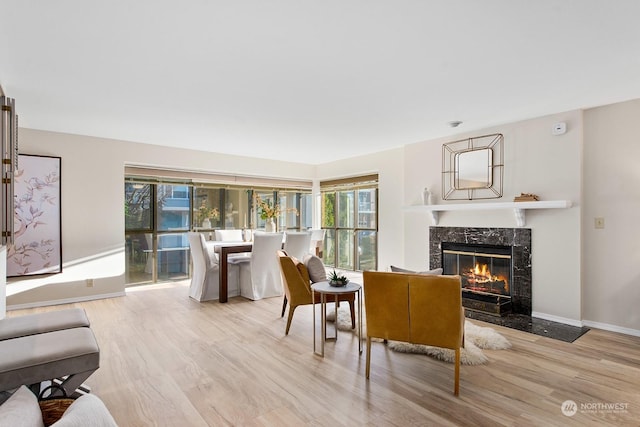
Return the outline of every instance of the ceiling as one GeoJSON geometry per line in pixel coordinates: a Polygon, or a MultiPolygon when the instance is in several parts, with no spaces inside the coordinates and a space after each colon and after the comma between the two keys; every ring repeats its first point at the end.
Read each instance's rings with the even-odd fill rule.
{"type": "Polygon", "coordinates": [[[0,0],[0,83],[7,95],[15,98],[22,127],[264,158],[319,164],[542,115],[640,98],[640,1],[634,0],[307,0],[123,0],[101,1],[73,0],[0,0]],[[447,125],[452,120],[464,121],[457,129],[447,125]]]}

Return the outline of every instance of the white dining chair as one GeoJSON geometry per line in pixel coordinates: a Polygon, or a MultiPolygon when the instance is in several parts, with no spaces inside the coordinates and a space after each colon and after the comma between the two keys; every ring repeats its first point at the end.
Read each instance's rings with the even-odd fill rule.
{"type": "Polygon", "coordinates": [[[311,234],[310,247],[309,252],[321,258],[323,257],[323,248],[324,240],[326,232],[326,229],[310,229],[311,234]]]}
{"type": "MultiPolygon", "coordinates": [[[[219,299],[219,265],[212,245],[207,245],[205,237],[202,233],[194,232],[189,232],[188,235],[192,264],[192,276],[189,291],[189,296],[198,301],[204,301],[219,299]]],[[[238,296],[239,292],[239,274],[237,265],[231,266],[230,264],[228,274],[228,296],[238,296]]]]}
{"type": "Polygon", "coordinates": [[[216,229],[215,232],[215,241],[230,241],[243,242],[243,231],[240,229],[216,229]]]}
{"type": "Polygon", "coordinates": [[[293,257],[299,260],[302,260],[304,256],[309,253],[311,240],[311,232],[291,232],[287,231],[285,234],[285,240],[283,249],[284,249],[288,256],[293,257]]]}
{"type": "Polygon", "coordinates": [[[258,300],[264,298],[279,296],[283,296],[283,291],[282,282],[277,251],[282,248],[283,233],[255,233],[254,238],[252,251],[249,257],[229,259],[229,264],[238,265],[239,269],[240,295],[252,300],[258,300]]]}

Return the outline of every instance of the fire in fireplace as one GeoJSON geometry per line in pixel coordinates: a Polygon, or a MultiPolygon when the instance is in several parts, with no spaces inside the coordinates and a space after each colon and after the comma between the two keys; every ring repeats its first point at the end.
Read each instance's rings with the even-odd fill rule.
{"type": "Polygon", "coordinates": [[[511,296],[510,285],[512,273],[512,248],[508,246],[489,245],[441,242],[442,258],[444,274],[461,275],[463,298],[463,304],[466,308],[496,315],[503,315],[511,310],[511,296]]]}

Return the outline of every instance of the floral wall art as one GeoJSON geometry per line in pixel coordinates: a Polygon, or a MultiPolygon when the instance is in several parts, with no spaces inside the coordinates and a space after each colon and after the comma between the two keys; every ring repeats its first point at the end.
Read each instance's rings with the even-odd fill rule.
{"type": "Polygon", "coordinates": [[[14,235],[14,244],[8,248],[7,259],[7,276],[21,276],[62,272],[61,223],[61,191],[60,180],[61,158],[57,157],[26,155],[20,154],[18,158],[18,165],[14,177],[15,212],[14,235]]]}

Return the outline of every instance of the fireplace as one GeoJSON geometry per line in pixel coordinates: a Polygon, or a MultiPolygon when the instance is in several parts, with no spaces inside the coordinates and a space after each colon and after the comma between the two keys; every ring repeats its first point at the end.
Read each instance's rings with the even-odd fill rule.
{"type": "Polygon", "coordinates": [[[512,272],[512,247],[508,246],[443,242],[441,242],[442,266],[444,274],[461,276],[463,306],[468,309],[475,310],[495,315],[503,315],[511,311],[511,293],[510,288],[512,272]]]}
{"type": "Polygon", "coordinates": [[[430,226],[429,231],[429,258],[430,269],[443,267],[445,274],[459,274],[462,278],[464,306],[470,310],[481,311],[497,316],[501,316],[507,313],[531,315],[532,278],[531,273],[531,229],[521,228],[479,228],[430,226]]]}

